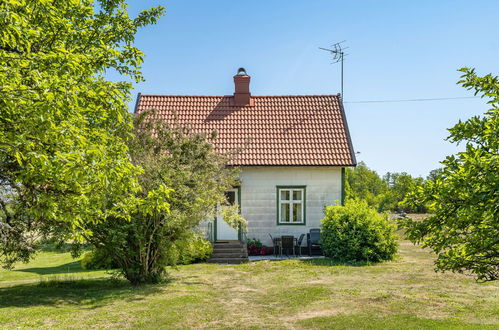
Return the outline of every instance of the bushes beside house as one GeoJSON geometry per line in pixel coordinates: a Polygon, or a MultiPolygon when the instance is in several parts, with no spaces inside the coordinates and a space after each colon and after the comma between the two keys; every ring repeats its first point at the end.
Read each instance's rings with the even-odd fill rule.
{"type": "Polygon", "coordinates": [[[205,133],[195,133],[189,127],[177,122],[170,123],[162,120],[152,111],[141,111],[141,114],[134,117],[134,137],[128,140],[129,151],[133,164],[143,169],[138,177],[138,190],[131,196],[115,202],[126,208],[126,220],[111,213],[102,223],[89,224],[88,228],[93,234],[84,237],[90,245],[105,249],[120,266],[120,273],[134,285],[146,283],[158,283],[165,277],[165,267],[176,263],[187,263],[203,259],[211,253],[211,247],[205,244],[202,255],[184,255],[185,251],[192,251],[191,246],[187,241],[192,235],[192,231],[202,222],[215,214],[215,206],[225,202],[225,192],[236,183],[237,169],[227,166],[228,156],[216,152],[212,143],[217,135],[205,133]]]}
{"type": "Polygon", "coordinates": [[[247,241],[247,245],[248,255],[251,256],[255,256],[271,254],[272,253],[272,249],[264,246],[261,242],[261,241],[255,238],[254,238],[247,241]]]}
{"type": "Polygon", "coordinates": [[[348,200],[344,206],[328,206],[325,211],[325,215],[322,221],[322,229],[321,234],[323,251],[325,256],[344,262],[356,262],[360,261],[377,262],[385,260],[391,260],[395,256],[397,249],[396,235],[394,234],[395,226],[389,222],[386,215],[379,214],[374,207],[370,207],[365,201],[355,200],[348,200]]]}
{"type": "MultiPolygon", "coordinates": [[[[213,248],[211,243],[198,233],[191,232],[173,244],[169,250],[169,265],[181,264],[185,265],[198,262],[206,261],[213,252],[213,248]]],[[[83,269],[114,269],[119,268],[119,266],[108,253],[101,249],[95,249],[85,253],[81,261],[80,262],[83,269]]]]}
{"type": "Polygon", "coordinates": [[[177,264],[181,264],[185,265],[198,262],[206,261],[210,256],[213,252],[213,245],[200,234],[193,232],[190,236],[185,239],[180,240],[175,243],[172,249],[172,258],[176,258],[170,263],[173,265],[177,264]]]}

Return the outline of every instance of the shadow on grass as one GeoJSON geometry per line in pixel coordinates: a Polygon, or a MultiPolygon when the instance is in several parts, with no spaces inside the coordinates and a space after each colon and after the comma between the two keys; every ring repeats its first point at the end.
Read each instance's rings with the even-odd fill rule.
{"type": "Polygon", "coordinates": [[[382,262],[357,261],[341,261],[320,256],[313,257],[305,259],[293,258],[273,259],[269,259],[255,260],[252,262],[264,261],[262,260],[268,261],[273,263],[277,263],[289,261],[296,261],[302,264],[313,266],[323,266],[327,267],[334,266],[346,266],[359,267],[370,266],[375,265],[382,262]]]}
{"type": "Polygon", "coordinates": [[[357,267],[370,266],[376,264],[376,263],[364,261],[356,261],[348,262],[340,261],[328,258],[314,258],[312,259],[299,259],[300,262],[308,265],[317,266],[348,266],[357,267]]]}
{"type": "Polygon", "coordinates": [[[145,296],[159,292],[159,286],[155,285],[133,286],[124,280],[111,279],[107,278],[101,279],[78,279],[74,277],[61,277],[54,280],[41,281],[36,283],[0,288],[0,309],[8,307],[20,307],[53,305],[79,305],[83,308],[89,309],[93,309],[103,305],[107,302],[118,298],[127,301],[134,301],[144,299],[145,296]]]}
{"type": "Polygon", "coordinates": [[[51,267],[41,267],[29,268],[15,269],[12,271],[20,272],[24,272],[33,273],[41,275],[46,275],[51,274],[55,275],[57,274],[74,273],[91,272],[94,270],[88,270],[81,268],[80,261],[75,261],[64,264],[51,267]]]}
{"type": "MultiPolygon", "coordinates": [[[[62,253],[71,252],[73,244],[63,243],[48,242],[44,242],[37,245],[36,248],[38,251],[49,252],[55,252],[62,253]]],[[[88,251],[90,247],[86,246],[81,246],[83,247],[83,251],[88,251]]]]}

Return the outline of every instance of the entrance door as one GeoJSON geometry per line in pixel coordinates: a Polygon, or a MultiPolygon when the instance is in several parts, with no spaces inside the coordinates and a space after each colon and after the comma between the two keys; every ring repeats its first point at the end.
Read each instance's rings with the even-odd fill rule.
{"type": "MultiPolygon", "coordinates": [[[[216,234],[217,235],[216,240],[238,240],[238,230],[233,228],[222,219],[224,218],[220,215],[217,215],[216,234]]],[[[238,189],[232,189],[225,193],[227,201],[231,205],[235,204],[239,204],[238,195],[238,189]]]]}

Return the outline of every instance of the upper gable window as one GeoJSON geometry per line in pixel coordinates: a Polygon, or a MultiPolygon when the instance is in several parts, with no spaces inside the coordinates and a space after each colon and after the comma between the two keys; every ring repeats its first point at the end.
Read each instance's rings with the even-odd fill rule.
{"type": "Polygon", "coordinates": [[[278,224],[284,225],[287,224],[291,225],[292,224],[298,225],[305,224],[305,195],[306,191],[304,186],[290,186],[286,187],[277,187],[278,205],[278,224]]]}

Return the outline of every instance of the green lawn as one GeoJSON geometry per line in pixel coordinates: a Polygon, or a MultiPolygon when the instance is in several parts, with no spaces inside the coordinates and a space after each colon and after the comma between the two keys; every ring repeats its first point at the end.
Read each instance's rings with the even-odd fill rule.
{"type": "Polygon", "coordinates": [[[499,329],[499,282],[480,284],[466,276],[449,273],[434,273],[431,254],[403,240],[397,261],[368,266],[353,266],[335,265],[326,259],[274,261],[263,261],[234,266],[199,264],[170,269],[171,279],[169,283],[133,288],[123,281],[113,281],[105,271],[85,271],[66,253],[43,252],[30,264],[20,265],[13,271],[0,270],[0,326],[5,328],[24,327],[62,328],[77,327],[205,328],[387,328],[391,329],[410,328],[482,328],[499,329]]]}

